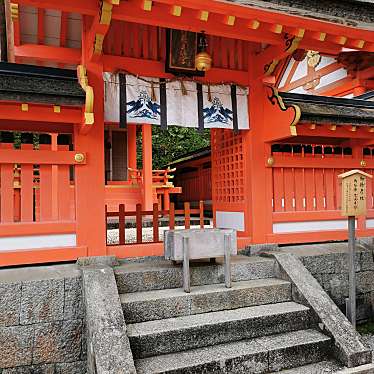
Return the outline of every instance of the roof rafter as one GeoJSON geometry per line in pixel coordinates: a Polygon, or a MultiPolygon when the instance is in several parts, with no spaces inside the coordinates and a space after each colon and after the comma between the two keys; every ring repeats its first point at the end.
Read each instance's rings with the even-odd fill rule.
{"type": "MultiPolygon", "coordinates": [[[[206,0],[203,2],[200,0],[179,0],[179,6],[197,10],[202,10],[227,15],[227,13],[238,18],[249,20],[256,20],[260,22],[268,23],[270,14],[276,30],[279,30],[279,26],[284,26],[298,28],[302,28],[316,32],[320,32],[332,34],[336,36],[345,36],[353,39],[374,42],[374,37],[371,31],[342,25],[333,23],[299,16],[283,14],[278,12],[249,7],[231,3],[212,0],[206,0]]],[[[58,9],[69,12],[74,12],[82,14],[95,16],[97,12],[97,7],[95,2],[90,0],[66,0],[62,1],[58,0],[14,0],[15,3],[50,9],[58,9]]],[[[154,0],[153,3],[175,5],[173,0],[154,0]]],[[[140,9],[140,3],[144,3],[144,0],[137,0],[140,9]]],[[[152,6],[151,10],[158,7],[152,6]]]]}
{"type": "Polygon", "coordinates": [[[282,37],[269,31],[250,28],[246,19],[236,19],[234,23],[231,22],[227,23],[227,19],[220,14],[210,12],[208,21],[201,21],[199,18],[200,12],[196,9],[184,8],[180,16],[176,17],[170,15],[170,5],[160,3],[152,7],[152,11],[144,11],[141,7],[138,0],[129,0],[121,3],[119,7],[113,10],[113,18],[125,21],[172,28],[177,29],[181,29],[198,32],[204,31],[208,34],[225,37],[244,40],[261,43],[276,44],[282,43],[282,37]]]}
{"type": "Polygon", "coordinates": [[[99,4],[99,8],[97,13],[94,18],[91,26],[87,36],[86,45],[88,49],[88,61],[93,60],[93,61],[99,59],[102,54],[103,45],[104,39],[109,29],[112,18],[112,13],[113,5],[119,5],[120,0],[101,0],[99,4]]]}

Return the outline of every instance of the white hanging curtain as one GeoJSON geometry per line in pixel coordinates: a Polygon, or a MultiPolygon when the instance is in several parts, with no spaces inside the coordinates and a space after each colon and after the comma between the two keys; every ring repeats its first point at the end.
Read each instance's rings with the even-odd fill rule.
{"type": "Polygon", "coordinates": [[[172,81],[164,83],[155,78],[137,77],[130,75],[123,76],[121,80],[117,74],[104,73],[105,91],[105,122],[120,122],[120,112],[121,101],[126,110],[125,123],[146,123],[165,126],[174,126],[197,128],[223,128],[239,130],[249,128],[248,111],[248,90],[234,85],[203,85],[190,81],[172,81]],[[125,84],[125,91],[120,92],[121,84],[125,84]]]}
{"type": "Polygon", "coordinates": [[[187,81],[182,84],[178,81],[168,82],[166,87],[167,95],[167,119],[168,125],[173,125],[183,127],[198,127],[198,104],[196,83],[187,81]]]}

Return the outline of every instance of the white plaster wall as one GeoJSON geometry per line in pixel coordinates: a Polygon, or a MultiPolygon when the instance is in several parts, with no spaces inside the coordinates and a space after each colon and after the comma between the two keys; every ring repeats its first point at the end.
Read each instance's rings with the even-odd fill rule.
{"type": "Polygon", "coordinates": [[[221,211],[217,211],[216,214],[216,227],[219,228],[226,228],[235,229],[239,231],[244,231],[245,229],[245,221],[244,212],[235,212],[221,211]]]}
{"type": "Polygon", "coordinates": [[[0,251],[3,252],[17,250],[29,249],[44,248],[65,247],[69,247],[76,246],[76,234],[55,234],[53,235],[40,235],[26,236],[8,237],[4,237],[0,238],[0,251]]]}
{"type": "Polygon", "coordinates": [[[330,220],[316,221],[294,222],[289,222],[273,223],[273,233],[283,233],[306,232],[320,231],[333,230],[343,230],[348,228],[347,220],[330,220]]]}

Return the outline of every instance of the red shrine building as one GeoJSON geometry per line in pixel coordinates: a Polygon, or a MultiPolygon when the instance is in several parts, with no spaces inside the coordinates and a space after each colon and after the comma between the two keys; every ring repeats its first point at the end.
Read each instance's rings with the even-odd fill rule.
{"type": "MultiPolygon", "coordinates": [[[[63,0],[11,0],[1,11],[0,118],[0,265],[69,261],[80,257],[112,254],[122,257],[160,255],[163,247],[158,233],[159,219],[166,217],[173,228],[176,215],[185,215],[188,228],[191,214],[201,214],[203,206],[190,206],[187,199],[181,212],[170,202],[171,196],[183,193],[184,186],[173,183],[174,169],[152,170],[152,126],[159,126],[166,132],[170,126],[181,126],[211,131],[211,157],[209,166],[199,168],[197,176],[211,182],[211,202],[215,227],[237,229],[240,249],[249,244],[310,242],[347,239],[347,223],[340,213],[340,188],[337,176],[348,169],[359,168],[372,175],[374,167],[374,66],[374,33],[369,2],[353,2],[347,15],[342,1],[321,2],[318,10],[287,2],[196,0],[63,0]],[[107,222],[115,218],[119,223],[119,245],[107,245],[107,222]],[[137,222],[135,243],[129,244],[124,241],[126,222],[132,216],[137,222]],[[152,243],[142,243],[142,220],[151,220],[154,228],[152,243]]],[[[374,214],[373,185],[368,183],[368,215],[357,219],[357,236],[374,236],[374,214]]],[[[200,188],[198,182],[192,190],[200,188]]]]}

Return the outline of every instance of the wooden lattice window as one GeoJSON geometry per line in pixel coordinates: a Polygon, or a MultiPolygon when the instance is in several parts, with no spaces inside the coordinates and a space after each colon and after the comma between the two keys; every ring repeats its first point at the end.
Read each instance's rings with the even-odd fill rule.
{"type": "Polygon", "coordinates": [[[236,134],[231,130],[216,129],[212,135],[212,157],[213,191],[214,201],[222,203],[239,203],[244,201],[244,170],[243,147],[243,138],[241,134],[236,134]]]}

